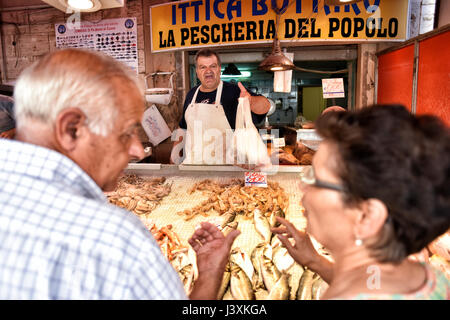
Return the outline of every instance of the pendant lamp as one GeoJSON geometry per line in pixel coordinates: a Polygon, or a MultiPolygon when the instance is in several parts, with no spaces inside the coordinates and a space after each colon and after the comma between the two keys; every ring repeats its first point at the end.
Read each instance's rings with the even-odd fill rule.
{"type": "Polygon", "coordinates": [[[291,70],[295,68],[295,66],[292,61],[285,56],[281,51],[280,42],[278,38],[278,28],[280,16],[283,12],[277,12],[276,20],[277,20],[275,31],[275,35],[273,43],[272,50],[271,54],[266,58],[259,64],[258,69],[262,70],[275,72],[276,71],[284,71],[291,70]]]}
{"type": "Polygon", "coordinates": [[[275,37],[274,40],[271,54],[259,64],[258,69],[268,71],[282,71],[291,70],[295,68],[293,62],[284,55],[281,50],[279,38],[275,37]]]}
{"type": "Polygon", "coordinates": [[[234,63],[231,63],[224,69],[223,74],[224,75],[241,75],[241,73],[237,67],[234,63]]]}

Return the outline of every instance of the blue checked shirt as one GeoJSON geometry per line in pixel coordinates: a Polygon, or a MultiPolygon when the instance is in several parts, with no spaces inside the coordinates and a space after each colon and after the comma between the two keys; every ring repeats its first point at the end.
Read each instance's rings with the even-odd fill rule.
{"type": "Polygon", "coordinates": [[[134,214],[110,204],[101,190],[89,176],[71,160],[57,152],[37,146],[7,139],[0,139],[0,299],[187,299],[178,275],[163,255],[151,234],[134,214]]]}

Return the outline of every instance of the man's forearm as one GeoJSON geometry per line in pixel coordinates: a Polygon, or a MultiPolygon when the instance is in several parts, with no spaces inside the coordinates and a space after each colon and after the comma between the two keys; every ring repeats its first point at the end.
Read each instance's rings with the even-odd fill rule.
{"type": "Polygon", "coordinates": [[[250,107],[252,112],[256,114],[265,114],[269,111],[270,107],[270,103],[266,97],[262,96],[251,96],[250,99],[250,107]]]}
{"type": "Polygon", "coordinates": [[[192,300],[216,300],[219,290],[223,276],[216,276],[220,273],[209,276],[204,274],[200,274],[198,278],[194,283],[194,287],[189,297],[192,300]]]}

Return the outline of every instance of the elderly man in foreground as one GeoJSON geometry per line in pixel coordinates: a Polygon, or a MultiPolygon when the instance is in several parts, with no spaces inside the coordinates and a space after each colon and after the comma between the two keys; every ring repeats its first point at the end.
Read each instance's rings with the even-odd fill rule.
{"type": "MultiPolygon", "coordinates": [[[[18,79],[15,90],[16,141],[0,139],[0,170],[0,299],[187,299],[182,284],[176,272],[162,255],[156,242],[137,217],[129,212],[108,203],[103,191],[113,190],[121,173],[131,158],[143,158],[143,149],[136,132],[144,110],[143,94],[135,80],[121,64],[110,57],[86,51],[69,49],[51,53],[25,70],[18,79]]],[[[212,299],[216,297],[231,245],[239,232],[230,233],[227,238],[214,226],[204,223],[191,239],[190,243],[203,243],[194,247],[197,254],[199,276],[190,297],[194,299],[212,299]]]]}

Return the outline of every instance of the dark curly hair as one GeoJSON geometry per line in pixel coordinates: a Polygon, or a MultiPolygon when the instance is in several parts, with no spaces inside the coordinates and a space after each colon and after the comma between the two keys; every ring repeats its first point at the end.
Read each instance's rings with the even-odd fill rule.
{"type": "Polygon", "coordinates": [[[402,105],[377,105],[350,112],[332,112],[322,115],[316,122],[317,133],[335,146],[338,154],[337,173],[347,190],[343,196],[347,206],[355,205],[370,198],[375,198],[383,202],[388,209],[388,218],[377,239],[366,244],[375,258],[381,262],[400,262],[406,257],[421,250],[437,237],[447,231],[450,226],[450,129],[439,118],[429,115],[414,116],[402,105]]]}
{"type": "Polygon", "coordinates": [[[206,49],[202,49],[197,52],[194,59],[196,64],[199,57],[206,57],[215,56],[217,59],[219,65],[221,65],[221,61],[219,55],[214,51],[208,48],[204,48],[206,49]]]}

